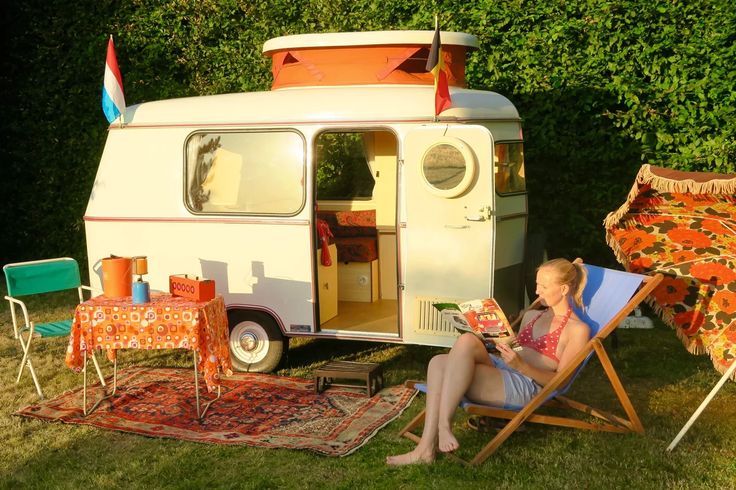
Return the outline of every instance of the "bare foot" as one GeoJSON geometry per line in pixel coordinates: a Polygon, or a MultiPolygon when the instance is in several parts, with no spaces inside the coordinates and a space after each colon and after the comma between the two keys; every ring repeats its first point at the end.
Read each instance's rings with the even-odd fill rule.
{"type": "Polygon", "coordinates": [[[404,454],[392,456],[388,456],[386,459],[386,464],[398,466],[413,464],[428,464],[434,461],[434,453],[425,453],[424,451],[420,451],[419,448],[415,448],[414,450],[404,454]]]}
{"type": "Polygon", "coordinates": [[[438,447],[441,452],[446,453],[453,452],[459,448],[459,444],[457,440],[453,434],[450,429],[444,429],[440,428],[438,436],[438,447]]]}

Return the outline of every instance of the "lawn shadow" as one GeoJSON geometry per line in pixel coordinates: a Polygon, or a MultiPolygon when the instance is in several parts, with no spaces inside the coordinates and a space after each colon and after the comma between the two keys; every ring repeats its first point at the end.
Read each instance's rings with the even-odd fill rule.
{"type": "Polygon", "coordinates": [[[424,377],[427,364],[433,355],[447,350],[443,348],[387,343],[360,341],[348,341],[336,339],[299,339],[298,343],[289,349],[288,357],[281,368],[276,373],[281,375],[309,377],[314,369],[328,362],[337,360],[380,363],[384,372],[385,386],[401,383],[408,378],[424,377]]]}

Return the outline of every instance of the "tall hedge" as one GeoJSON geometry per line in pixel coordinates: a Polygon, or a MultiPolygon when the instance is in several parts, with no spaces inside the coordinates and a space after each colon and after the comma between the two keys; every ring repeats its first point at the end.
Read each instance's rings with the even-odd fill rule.
{"type": "Polygon", "coordinates": [[[603,217],[622,202],[642,161],[679,169],[724,172],[736,172],[736,11],[731,0],[578,0],[539,2],[515,0],[438,1],[406,0],[383,2],[360,0],[126,0],[30,1],[6,4],[0,22],[5,51],[0,63],[0,99],[2,103],[0,158],[4,175],[0,187],[7,204],[0,209],[0,260],[7,261],[71,254],[84,261],[83,215],[108,127],[100,109],[100,94],[107,37],[114,34],[128,104],[174,97],[269,89],[271,61],[261,55],[262,43],[272,37],[297,33],[434,28],[433,14],[439,12],[443,28],[478,35],[481,47],[470,56],[467,75],[471,87],[494,90],[511,98],[523,116],[532,229],[545,231],[550,255],[581,256],[600,263],[614,262],[604,242],[603,217]]]}

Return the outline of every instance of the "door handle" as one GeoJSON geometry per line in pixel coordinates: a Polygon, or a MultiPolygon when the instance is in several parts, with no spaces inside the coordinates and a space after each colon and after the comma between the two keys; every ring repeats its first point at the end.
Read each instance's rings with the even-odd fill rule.
{"type": "Polygon", "coordinates": [[[486,220],[484,216],[478,215],[472,215],[470,216],[465,216],[465,219],[468,221],[478,222],[482,222],[486,220]]]}
{"type": "Polygon", "coordinates": [[[491,219],[492,213],[491,206],[482,206],[478,211],[479,214],[465,216],[466,221],[482,222],[491,219]]]}

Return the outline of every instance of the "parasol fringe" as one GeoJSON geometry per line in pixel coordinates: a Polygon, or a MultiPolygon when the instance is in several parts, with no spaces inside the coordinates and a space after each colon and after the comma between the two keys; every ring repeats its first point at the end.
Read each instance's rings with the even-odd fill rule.
{"type": "Polygon", "coordinates": [[[614,253],[615,256],[619,263],[624,266],[625,270],[630,270],[630,263],[628,259],[625,255],[621,250],[613,235],[608,233],[606,235],[606,241],[607,243],[614,253]]]}
{"type": "MultiPolygon", "coordinates": [[[[720,364],[719,365],[713,357],[714,356],[710,356],[714,367],[718,372],[722,374],[722,375],[726,373],[730,367],[730,363],[728,366],[724,366],[720,364]]],[[[728,378],[732,381],[736,382],[736,373],[732,373],[732,375],[728,378]]],[[[735,360],[731,362],[736,362],[736,360],[735,360]]]]}
{"type": "Polygon", "coordinates": [[[608,214],[603,223],[604,227],[607,231],[606,238],[611,246],[611,240],[613,240],[608,231],[615,226],[628,211],[631,203],[635,199],[639,192],[639,185],[640,179],[643,179],[645,175],[652,175],[648,164],[643,164],[639,171],[632,187],[624,203],[615,211],[608,214]]]}
{"type": "Polygon", "coordinates": [[[715,174],[701,173],[703,181],[696,181],[695,179],[685,177],[688,175],[694,175],[697,173],[689,172],[682,172],[666,169],[645,164],[641,168],[637,177],[638,184],[648,184],[657,191],[699,194],[721,194],[728,193],[733,194],[736,190],[736,175],[732,174],[715,174]],[[674,176],[682,175],[680,178],[672,178],[658,174],[656,170],[661,173],[670,174],[674,176]],[[708,178],[707,175],[712,175],[712,178],[708,178]]]}
{"type": "MultiPolygon", "coordinates": [[[[708,349],[703,345],[691,343],[691,339],[680,329],[676,327],[673,318],[657,304],[652,296],[648,296],[645,301],[652,309],[664,322],[668,326],[673,329],[685,348],[687,352],[693,355],[699,355],[708,354],[714,368],[722,375],[726,373],[730,365],[725,366],[719,363],[717,358],[713,355],[712,351],[708,349]]],[[[736,371],[730,378],[732,381],[736,382],[736,371]]]]}
{"type": "MultiPolygon", "coordinates": [[[[631,203],[638,196],[640,187],[646,185],[660,192],[670,192],[700,194],[736,194],[736,175],[714,174],[715,175],[723,175],[723,178],[713,178],[700,182],[690,178],[675,179],[659,175],[651,168],[660,169],[644,163],[640,169],[624,204],[617,210],[608,214],[604,221],[604,226],[607,231],[615,226],[628,211],[631,203]]],[[[660,170],[676,175],[678,171],[669,171],[665,169],[660,170]]]]}
{"type": "MultiPolygon", "coordinates": [[[[714,367],[721,375],[726,374],[730,365],[730,363],[727,367],[717,363],[715,359],[714,360],[712,355],[711,358],[714,367]]],[[[736,373],[734,373],[728,378],[732,381],[736,382],[736,373]]],[[[732,361],[732,362],[736,362],[736,361],[732,361]]]]}

